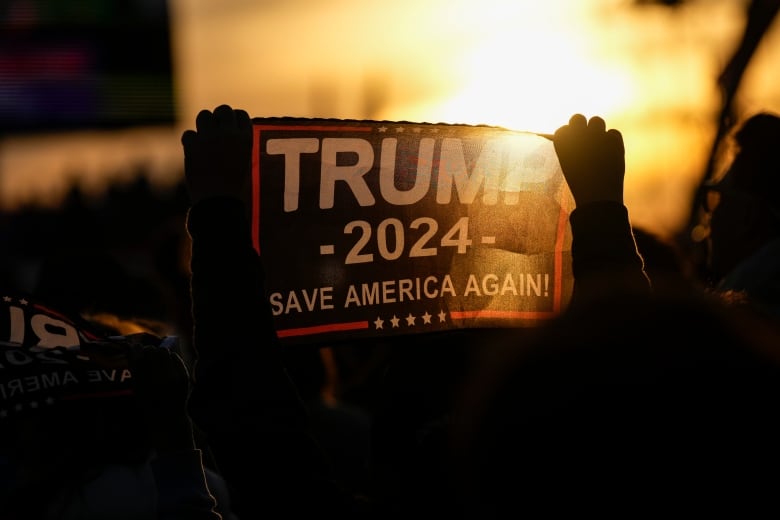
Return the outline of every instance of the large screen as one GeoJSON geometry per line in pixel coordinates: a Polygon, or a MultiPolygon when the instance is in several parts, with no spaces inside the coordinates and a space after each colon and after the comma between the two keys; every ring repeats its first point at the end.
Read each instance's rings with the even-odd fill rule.
{"type": "Polygon", "coordinates": [[[169,8],[165,0],[11,0],[0,3],[0,134],[113,128],[174,123],[175,103],[170,36],[169,8]]]}

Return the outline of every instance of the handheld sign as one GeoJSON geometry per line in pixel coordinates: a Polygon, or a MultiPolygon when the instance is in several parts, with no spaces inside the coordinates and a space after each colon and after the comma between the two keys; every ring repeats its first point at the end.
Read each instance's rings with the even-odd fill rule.
{"type": "Polygon", "coordinates": [[[254,118],[252,209],[253,240],[267,271],[266,289],[280,340],[289,345],[430,332],[467,327],[527,327],[557,315],[569,302],[573,281],[570,265],[571,233],[567,217],[574,205],[551,141],[537,134],[487,126],[326,119],[254,118]]]}
{"type": "Polygon", "coordinates": [[[126,349],[147,345],[169,347],[176,338],[172,337],[161,338],[143,332],[126,336],[106,336],[79,316],[69,316],[29,296],[3,292],[0,299],[0,430],[4,421],[39,413],[45,413],[50,409],[60,410],[83,403],[99,402],[110,398],[112,403],[127,401],[132,394],[132,375],[127,362],[126,349]]]}

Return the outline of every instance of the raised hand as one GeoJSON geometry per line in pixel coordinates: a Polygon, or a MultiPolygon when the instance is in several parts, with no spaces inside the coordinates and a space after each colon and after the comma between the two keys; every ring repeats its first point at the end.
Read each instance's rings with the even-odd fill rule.
{"type": "Polygon", "coordinates": [[[196,116],[196,130],[189,129],[183,132],[181,139],[184,151],[185,181],[192,206],[207,197],[225,196],[238,198],[245,202],[250,187],[252,140],[252,122],[246,111],[232,108],[228,105],[220,105],[213,112],[204,109],[196,116]]]}
{"type": "Polygon", "coordinates": [[[595,116],[588,121],[582,114],[575,114],[570,119],[569,124],[561,127],[554,133],[553,142],[565,178],[571,191],[577,206],[600,201],[611,201],[623,204],[623,191],[625,171],[625,153],[623,139],[621,133],[615,129],[606,130],[606,123],[601,117],[595,116]]]}

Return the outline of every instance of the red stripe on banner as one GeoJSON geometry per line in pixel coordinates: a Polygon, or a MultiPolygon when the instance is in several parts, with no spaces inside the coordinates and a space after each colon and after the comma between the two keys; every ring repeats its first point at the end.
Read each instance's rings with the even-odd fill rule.
{"type": "Polygon", "coordinates": [[[558,225],[558,229],[555,246],[554,265],[553,312],[558,313],[561,309],[562,292],[563,250],[567,227],[569,220],[569,210],[566,206],[564,193],[561,193],[560,200],[560,209],[558,225]]]}
{"type": "Polygon", "coordinates": [[[256,251],[260,255],[259,234],[260,193],[260,140],[261,130],[265,127],[259,126],[253,126],[252,168],[252,215],[251,228],[253,244],[256,251]]]}
{"type": "Polygon", "coordinates": [[[322,333],[355,330],[361,330],[368,329],[369,325],[368,321],[361,321],[359,322],[353,322],[339,323],[317,326],[289,329],[285,329],[277,331],[277,336],[281,338],[298,336],[302,336],[322,333]]]}

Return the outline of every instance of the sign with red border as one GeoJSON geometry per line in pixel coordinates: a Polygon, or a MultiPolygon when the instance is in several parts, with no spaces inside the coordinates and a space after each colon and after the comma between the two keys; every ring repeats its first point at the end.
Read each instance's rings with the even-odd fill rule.
{"type": "Polygon", "coordinates": [[[430,332],[469,327],[527,327],[557,315],[568,303],[574,285],[570,266],[571,234],[568,217],[574,205],[551,141],[540,135],[490,126],[333,119],[253,118],[252,231],[254,246],[262,256],[267,275],[266,289],[279,336],[284,343],[310,343],[430,332]]]}

